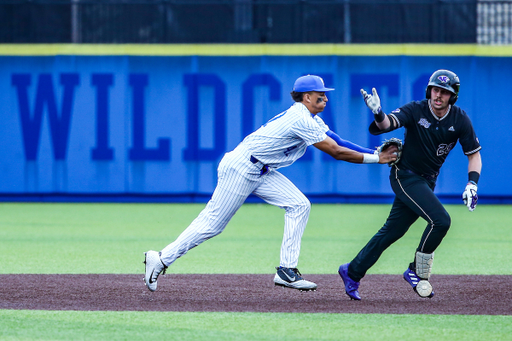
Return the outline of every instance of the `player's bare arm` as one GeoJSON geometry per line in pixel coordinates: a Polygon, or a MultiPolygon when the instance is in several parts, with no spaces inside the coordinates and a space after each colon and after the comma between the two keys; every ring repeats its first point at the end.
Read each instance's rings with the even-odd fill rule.
{"type": "Polygon", "coordinates": [[[396,160],[397,154],[396,156],[397,148],[393,146],[380,153],[377,155],[360,153],[356,151],[343,147],[339,146],[332,138],[328,137],[320,142],[314,144],[315,147],[330,155],[337,160],[345,161],[353,163],[375,163],[386,164],[395,160],[396,160]]]}
{"type": "Polygon", "coordinates": [[[479,151],[473,154],[469,155],[468,156],[468,173],[472,172],[476,172],[480,175],[482,167],[482,162],[480,153],[479,151]]]}

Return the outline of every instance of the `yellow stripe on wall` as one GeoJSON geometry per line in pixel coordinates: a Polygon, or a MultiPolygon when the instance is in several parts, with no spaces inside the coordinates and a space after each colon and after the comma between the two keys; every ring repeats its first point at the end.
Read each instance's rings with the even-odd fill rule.
{"type": "Polygon", "coordinates": [[[471,56],[506,57],[512,56],[512,45],[447,44],[0,44],[0,56],[45,56],[68,55],[100,56],[119,55],[146,56],[258,56],[264,55],[273,56],[319,56],[323,55],[346,56],[471,56]]]}

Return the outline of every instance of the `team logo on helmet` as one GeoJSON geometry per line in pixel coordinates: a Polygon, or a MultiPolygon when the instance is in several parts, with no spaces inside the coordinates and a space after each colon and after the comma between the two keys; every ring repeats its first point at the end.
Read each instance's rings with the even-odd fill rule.
{"type": "Polygon", "coordinates": [[[446,75],[442,75],[437,78],[441,81],[441,82],[446,83],[450,80],[449,77],[445,76],[446,75]]]}

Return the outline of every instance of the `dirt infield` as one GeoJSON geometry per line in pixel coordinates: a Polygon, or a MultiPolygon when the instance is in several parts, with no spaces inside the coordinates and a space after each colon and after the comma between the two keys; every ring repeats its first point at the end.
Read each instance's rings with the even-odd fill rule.
{"type": "Polygon", "coordinates": [[[421,314],[508,315],[512,315],[512,276],[499,275],[493,276],[469,276],[435,275],[430,278],[436,293],[433,299],[420,299],[399,275],[367,275],[362,282],[360,289],[363,301],[352,301],[345,295],[339,275],[307,275],[306,279],[316,282],[319,290],[312,292],[305,292],[273,286],[273,275],[180,275],[170,274],[159,278],[157,292],[149,292],[144,286],[141,275],[23,275],[0,275],[2,286],[0,293],[0,309],[75,310],[102,311],[202,311],[257,312],[346,313],[421,314]]]}

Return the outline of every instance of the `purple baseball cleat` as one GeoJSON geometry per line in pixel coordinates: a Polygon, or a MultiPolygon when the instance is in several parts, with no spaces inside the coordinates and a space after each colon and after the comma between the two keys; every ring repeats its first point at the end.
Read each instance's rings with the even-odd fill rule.
{"type": "Polygon", "coordinates": [[[344,283],[345,287],[346,294],[353,300],[361,300],[361,297],[358,291],[358,290],[360,283],[353,280],[349,277],[348,273],[348,269],[349,263],[348,263],[341,265],[338,272],[344,283]]]}

